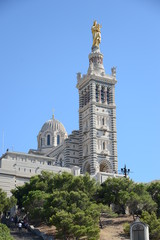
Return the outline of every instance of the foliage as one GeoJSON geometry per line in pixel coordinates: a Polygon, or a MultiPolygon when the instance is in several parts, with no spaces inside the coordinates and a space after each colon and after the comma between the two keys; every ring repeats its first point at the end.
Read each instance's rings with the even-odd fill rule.
{"type": "Polygon", "coordinates": [[[68,173],[56,174],[50,172],[42,171],[41,175],[37,175],[32,177],[31,176],[30,183],[26,183],[24,184],[26,185],[22,186],[16,188],[18,189],[12,190],[13,195],[16,197],[18,206],[21,208],[22,207],[26,197],[30,191],[34,191],[38,190],[42,191],[46,193],[52,193],[56,190],[62,190],[70,192],[71,191],[77,191],[77,189],[84,192],[88,195],[90,199],[93,199],[94,195],[95,194],[97,189],[97,185],[94,179],[90,179],[90,177],[87,173],[85,176],[81,176],[75,177],[71,174],[68,173]]]}
{"type": "Polygon", "coordinates": [[[45,191],[36,190],[34,191],[30,191],[26,197],[24,197],[24,201],[23,204],[27,213],[28,211],[33,221],[39,222],[43,221],[43,219],[44,213],[43,215],[44,209],[43,207],[46,200],[49,195],[44,192],[45,191]]]}
{"type": "Polygon", "coordinates": [[[10,235],[10,231],[6,225],[0,223],[0,240],[14,240],[12,236],[10,235]]]}
{"type": "Polygon", "coordinates": [[[0,189],[0,214],[3,212],[5,212],[9,210],[10,210],[10,208],[14,206],[16,203],[16,198],[12,196],[13,197],[8,198],[6,192],[2,191],[2,189],[0,189]]]}
{"type": "Polygon", "coordinates": [[[26,211],[29,212],[31,219],[35,221],[44,221],[48,224],[56,226],[57,231],[57,235],[59,239],[67,239],[68,237],[77,238],[84,236],[88,239],[99,240],[99,221],[101,210],[104,209],[110,214],[113,213],[102,205],[97,205],[94,200],[96,193],[97,187],[98,187],[95,181],[91,179],[89,175],[74,177],[73,175],[66,173],[59,174],[55,174],[48,172],[42,172],[42,175],[35,176],[31,178],[30,183],[25,184],[23,187],[18,187],[13,193],[18,199],[18,203],[25,208],[26,211]]]}
{"type": "Polygon", "coordinates": [[[157,216],[160,216],[160,182],[153,182],[148,185],[147,186],[147,190],[151,196],[154,201],[156,202],[158,207],[157,208],[157,216]]]}
{"type": "MultiPolygon", "coordinates": [[[[160,219],[157,219],[157,217],[155,213],[156,212],[149,213],[146,211],[142,211],[142,212],[141,216],[140,221],[146,223],[144,224],[148,224],[149,228],[149,235],[151,240],[159,240],[160,238],[160,219]]],[[[130,233],[130,225],[129,223],[125,223],[123,227],[124,228],[124,232],[129,235],[130,233]]]]}
{"type": "MultiPolygon", "coordinates": [[[[55,225],[58,231],[57,237],[60,239],[68,239],[68,237],[79,238],[83,236],[87,236],[87,239],[95,239],[95,240],[99,239],[99,228],[97,224],[97,219],[93,218],[94,217],[90,214],[86,214],[88,213],[83,211],[79,209],[74,214],[63,210],[58,212],[50,218],[50,222],[55,225]]],[[[98,216],[98,212],[95,214],[95,211],[94,214],[98,216]]]]}
{"type": "Polygon", "coordinates": [[[68,192],[64,191],[55,191],[48,199],[48,201],[44,207],[46,215],[49,220],[51,224],[55,225],[58,231],[58,238],[64,239],[67,237],[78,237],[85,236],[91,237],[94,239],[98,239],[99,231],[98,225],[100,214],[100,207],[96,204],[92,203],[86,193],[79,191],[75,192],[75,191],[68,192]]]}
{"type": "Polygon", "coordinates": [[[49,221],[49,223],[56,226],[58,232],[57,237],[60,239],[66,239],[69,237],[76,237],[78,238],[82,236],[86,236],[90,239],[98,239],[99,233],[99,228],[98,226],[100,214],[100,209],[96,204],[92,203],[86,193],[82,192],[83,191],[71,191],[70,192],[62,190],[63,191],[57,190],[52,194],[51,193],[44,206],[44,210],[46,217],[49,221]]]}
{"type": "Polygon", "coordinates": [[[133,184],[131,180],[124,178],[109,178],[103,183],[102,183],[101,187],[98,192],[98,201],[99,201],[110,206],[110,204],[114,204],[120,207],[121,209],[121,204],[123,208],[126,203],[129,198],[129,195],[127,194],[132,185],[133,184]]]}
{"type": "Polygon", "coordinates": [[[127,206],[129,207],[130,213],[135,214],[139,213],[140,215],[142,211],[142,210],[146,210],[149,212],[156,211],[157,206],[155,202],[152,199],[150,195],[146,190],[146,186],[143,184],[137,184],[135,183],[131,180],[127,178],[108,178],[101,186],[101,187],[98,192],[98,201],[108,205],[113,204],[116,206],[116,212],[125,214],[124,213],[127,206]]]}
{"type": "Polygon", "coordinates": [[[149,225],[149,227],[150,239],[155,240],[159,240],[160,238],[160,219],[157,219],[157,217],[155,213],[153,211],[150,215],[147,211],[144,211],[142,212],[141,221],[149,225]]]}
{"type": "MultiPolygon", "coordinates": [[[[88,239],[99,239],[99,218],[102,213],[108,216],[115,216],[115,215],[110,208],[110,204],[114,204],[117,213],[125,213],[126,207],[129,207],[130,213],[135,214],[140,214],[145,211],[148,211],[154,219],[154,227],[151,233],[155,240],[158,235],[159,227],[159,221],[152,212],[157,210],[157,205],[160,206],[160,184],[154,184],[148,185],[135,183],[131,180],[127,178],[109,178],[100,186],[88,175],[76,177],[68,173],[56,174],[49,172],[41,172],[43,174],[32,177],[29,183],[27,183],[23,186],[13,190],[13,194],[17,199],[20,207],[25,207],[25,209],[30,215],[31,219],[37,222],[42,221],[50,225],[55,225],[57,230],[57,237],[60,239],[74,238],[78,239],[85,236],[88,239]],[[156,234],[154,229],[157,229],[157,236],[156,234]]],[[[127,232],[128,227],[126,224],[125,231],[127,232]]]]}
{"type": "Polygon", "coordinates": [[[104,205],[100,203],[100,204],[97,205],[99,209],[100,213],[101,211],[101,216],[108,217],[114,217],[112,218],[117,217],[117,214],[114,212],[112,210],[109,206],[105,205],[104,205]]]}
{"type": "Polygon", "coordinates": [[[130,224],[129,223],[125,223],[123,226],[124,233],[127,235],[130,235],[130,224]]]}

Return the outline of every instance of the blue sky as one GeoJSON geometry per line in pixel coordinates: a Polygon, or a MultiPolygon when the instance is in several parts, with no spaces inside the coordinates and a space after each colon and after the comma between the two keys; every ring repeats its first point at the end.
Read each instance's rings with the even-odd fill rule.
{"type": "Polygon", "coordinates": [[[37,148],[37,135],[44,122],[52,117],[52,108],[55,112],[55,118],[63,123],[68,133],[79,128],[78,119],[78,92],[76,88],[76,72],[86,74],[88,67],[88,55],[91,50],[92,42],[91,27],[95,18],[102,26],[102,38],[100,47],[104,57],[104,65],[106,73],[110,73],[111,66],[117,66],[117,78],[118,82],[116,86],[117,124],[118,154],[119,170],[126,164],[132,171],[130,177],[135,181],[148,182],[160,178],[160,158],[159,154],[160,144],[159,138],[160,134],[160,100],[159,96],[160,82],[160,4],[158,0],[99,0],[64,1],[46,0],[0,0],[0,84],[1,88],[0,99],[0,156],[8,148],[15,151],[26,152],[31,148],[37,148]]]}

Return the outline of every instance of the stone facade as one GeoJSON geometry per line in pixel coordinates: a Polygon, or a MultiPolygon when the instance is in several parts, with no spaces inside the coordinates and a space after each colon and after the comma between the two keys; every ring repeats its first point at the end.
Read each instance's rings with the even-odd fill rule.
{"type": "Polygon", "coordinates": [[[79,91],[79,121],[80,149],[79,153],[80,161],[80,166],[83,172],[88,172],[92,175],[95,175],[99,171],[103,172],[114,173],[118,173],[117,158],[116,115],[115,96],[116,72],[115,68],[112,69],[112,74],[110,75],[105,74],[103,63],[103,56],[98,48],[93,48],[92,52],[89,56],[89,65],[88,74],[81,76],[80,72],[77,75],[77,87],[79,91]]]}
{"type": "Polygon", "coordinates": [[[87,172],[101,183],[106,180],[107,177],[120,177],[123,175],[118,175],[117,144],[116,119],[115,91],[116,77],[116,69],[114,66],[111,70],[111,74],[106,74],[103,65],[103,55],[100,51],[99,47],[92,47],[92,51],[89,55],[89,66],[87,74],[82,76],[80,72],[77,75],[77,88],[79,92],[79,130],[75,130],[68,136],[63,124],[54,118],[54,116],[43,125],[37,137],[38,147],[36,150],[30,149],[28,154],[11,152],[6,152],[0,159],[0,188],[4,189],[9,195],[11,189],[24,183],[30,179],[30,177],[36,174],[40,174],[42,170],[48,170],[57,173],[63,171],[71,172],[76,175],[80,173],[83,174],[87,172]]]}
{"type": "Polygon", "coordinates": [[[54,159],[49,157],[35,155],[33,154],[29,154],[14,152],[6,152],[0,159],[0,188],[7,192],[8,197],[9,196],[11,195],[10,190],[15,188],[15,187],[23,185],[24,183],[29,181],[31,177],[37,174],[39,174],[43,171],[51,171],[55,173],[63,172],[63,171],[71,173],[71,169],[69,168],[62,167],[56,166],[54,159]]]}

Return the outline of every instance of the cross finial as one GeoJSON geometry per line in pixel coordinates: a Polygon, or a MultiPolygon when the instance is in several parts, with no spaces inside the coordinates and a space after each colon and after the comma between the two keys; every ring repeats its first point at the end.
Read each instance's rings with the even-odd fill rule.
{"type": "Polygon", "coordinates": [[[52,109],[52,117],[54,120],[54,109],[52,109]]]}

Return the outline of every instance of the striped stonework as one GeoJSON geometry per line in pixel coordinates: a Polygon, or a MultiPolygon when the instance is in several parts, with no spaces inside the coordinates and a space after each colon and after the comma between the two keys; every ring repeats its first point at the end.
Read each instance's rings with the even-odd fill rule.
{"type": "Polygon", "coordinates": [[[88,172],[92,175],[94,175],[98,172],[118,173],[117,154],[117,144],[116,121],[115,91],[116,77],[116,69],[112,68],[112,75],[105,74],[103,63],[103,55],[101,54],[99,49],[94,51],[93,49],[92,52],[89,56],[89,68],[87,74],[82,76],[79,72],[77,75],[77,87],[79,91],[79,162],[81,169],[82,173],[88,172]]]}

